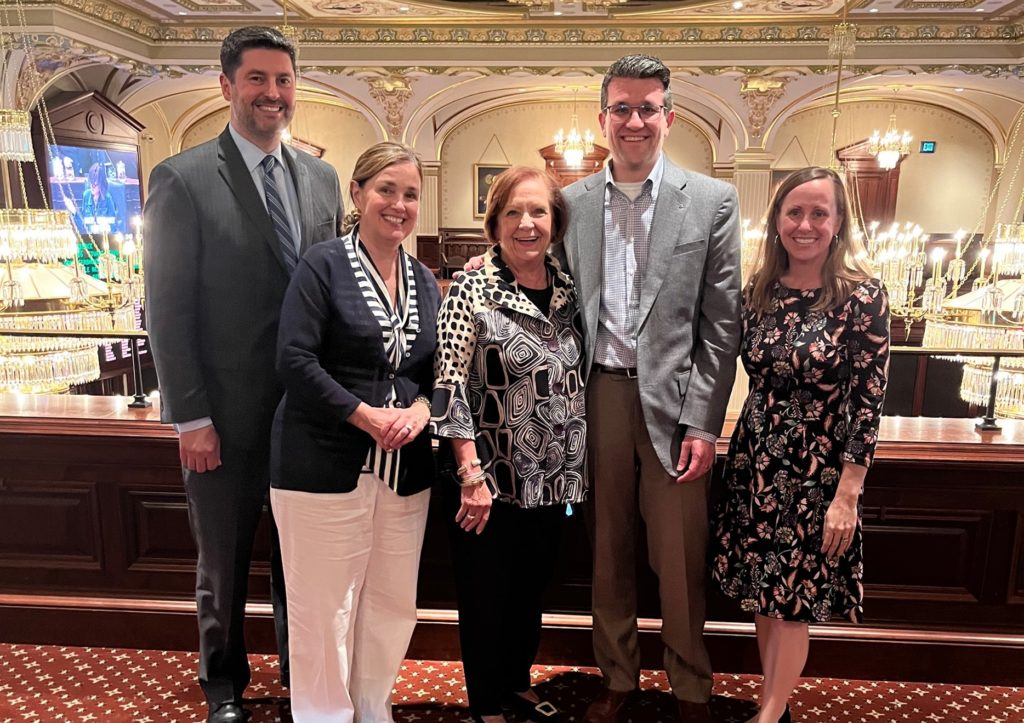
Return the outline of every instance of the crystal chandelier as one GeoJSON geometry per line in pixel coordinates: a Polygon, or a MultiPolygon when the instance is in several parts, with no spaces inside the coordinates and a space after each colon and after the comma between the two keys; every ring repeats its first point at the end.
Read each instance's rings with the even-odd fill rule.
{"type": "MultiPolygon", "coordinates": [[[[914,319],[927,315],[941,313],[951,280],[954,285],[962,283],[965,271],[963,261],[951,261],[945,273],[942,267],[946,252],[941,248],[934,248],[929,256],[925,249],[930,238],[917,223],[893,223],[887,230],[879,231],[880,222],[874,221],[866,226],[865,249],[872,265],[885,285],[889,295],[890,309],[895,316],[914,319]],[[924,273],[930,262],[933,274],[926,281],[924,273]]],[[[964,232],[958,231],[958,246],[964,232]]]]}
{"type": "Polygon", "coordinates": [[[883,134],[876,129],[869,139],[869,152],[875,155],[879,166],[885,170],[890,170],[896,167],[902,157],[909,154],[912,137],[908,130],[898,131],[896,124],[895,108],[893,113],[889,117],[888,126],[883,134]]]}
{"type": "Polygon", "coordinates": [[[944,318],[928,319],[922,344],[927,347],[953,349],[978,349],[995,352],[1013,352],[1018,355],[1001,357],[998,364],[995,356],[989,357],[953,355],[940,357],[964,365],[959,394],[963,400],[981,407],[987,406],[995,381],[994,413],[1002,417],[1024,419],[1024,357],[1019,355],[1024,349],[1024,281],[1017,279],[1004,279],[978,284],[969,292],[947,302],[944,318]]]}
{"type": "Polygon", "coordinates": [[[829,168],[843,176],[845,183],[845,174],[838,159],[837,144],[838,121],[841,114],[840,105],[840,94],[843,69],[845,60],[853,55],[856,47],[856,26],[847,22],[848,3],[844,2],[842,6],[842,17],[841,22],[834,26],[832,34],[829,40],[828,55],[836,60],[836,76],[833,94],[832,124],[831,135],[831,148],[829,168]]]}
{"type": "MultiPolygon", "coordinates": [[[[0,158],[19,162],[11,169],[8,163],[0,163],[0,176],[8,208],[0,209],[0,392],[52,393],[68,391],[69,386],[94,380],[100,376],[98,345],[114,341],[118,330],[135,329],[134,302],[142,300],[142,274],[131,269],[134,239],[123,242],[117,256],[111,252],[104,232],[103,250],[93,257],[104,278],[99,281],[83,274],[77,262],[80,239],[67,211],[27,208],[26,179],[30,177],[21,164],[31,163],[39,182],[39,194],[45,199],[42,182],[49,167],[38,168],[31,141],[31,117],[27,111],[4,107],[6,98],[0,98],[0,158]],[[26,208],[14,208],[14,179],[26,208]],[[113,338],[96,338],[110,331],[113,338]]],[[[41,97],[41,82],[35,63],[21,5],[14,2],[18,27],[0,29],[1,78],[9,75],[8,63],[24,50],[24,72],[35,87],[29,95],[41,97]],[[20,38],[24,48],[15,47],[20,38]]],[[[43,100],[39,101],[44,149],[53,146],[53,134],[43,100]]]]}
{"type": "MultiPolygon", "coordinates": [[[[1024,419],[1024,359],[1019,357],[1002,358],[1000,368],[996,375],[995,412],[1000,417],[1015,419],[1024,419]]],[[[991,391],[994,357],[972,357],[963,359],[964,369],[960,392],[961,399],[976,406],[983,407],[987,405],[991,391]]]]}
{"type": "Polygon", "coordinates": [[[581,168],[584,157],[594,151],[594,136],[588,128],[584,134],[580,134],[576,104],[578,89],[573,89],[573,107],[571,119],[571,126],[567,136],[561,127],[554,138],[556,152],[562,155],[568,167],[573,168],[581,168]]]}
{"type": "Polygon", "coordinates": [[[856,25],[846,22],[845,16],[846,8],[844,3],[844,14],[843,21],[834,26],[832,34],[829,40],[828,53],[830,57],[838,59],[843,58],[848,58],[852,56],[856,47],[856,25]]]}
{"type": "Polygon", "coordinates": [[[30,114],[25,111],[0,108],[0,160],[24,162],[33,160],[34,156],[32,145],[30,114]]]}
{"type": "Polygon", "coordinates": [[[997,224],[994,230],[994,237],[991,248],[992,248],[993,263],[1001,273],[1010,276],[1024,276],[1024,222],[997,224]]]}

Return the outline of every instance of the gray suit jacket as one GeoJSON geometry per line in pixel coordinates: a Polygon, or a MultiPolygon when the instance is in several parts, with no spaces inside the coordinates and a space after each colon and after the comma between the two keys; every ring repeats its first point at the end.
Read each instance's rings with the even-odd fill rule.
{"type": "MultiPolygon", "coordinates": [[[[740,340],[741,269],[737,195],[731,184],[677,168],[666,159],[652,224],[647,272],[641,291],[637,361],[637,376],[647,429],[662,464],[674,476],[681,440],[688,425],[713,433],[720,432],[733,383],[740,340]]],[[[570,206],[570,226],[559,255],[564,257],[577,285],[584,325],[587,369],[593,364],[602,289],[606,173],[602,171],[570,185],[564,192],[570,206]]]]}
{"type": "MultiPolygon", "coordinates": [[[[243,449],[263,449],[268,443],[272,417],[282,393],[275,375],[275,347],[282,300],[289,280],[271,220],[228,129],[215,139],[165,160],[151,174],[145,216],[146,317],[161,393],[162,421],[175,423],[211,416],[223,444],[243,449]]],[[[341,203],[337,172],[325,162],[284,146],[282,152],[297,187],[301,218],[301,252],[314,243],[336,237],[341,203]]]]}

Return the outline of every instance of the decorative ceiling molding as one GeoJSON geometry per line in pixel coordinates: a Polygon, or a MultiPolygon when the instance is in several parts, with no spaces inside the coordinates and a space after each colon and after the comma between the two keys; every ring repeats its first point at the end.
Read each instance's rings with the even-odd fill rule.
{"type": "Polygon", "coordinates": [[[787,77],[775,78],[759,76],[745,77],[741,80],[740,93],[742,98],[748,109],[748,126],[751,138],[756,140],[761,137],[768,118],[768,112],[771,108],[784,94],[786,85],[791,79],[787,77]]]}
{"type": "Polygon", "coordinates": [[[197,3],[190,0],[174,0],[177,4],[193,12],[220,13],[251,13],[260,10],[257,6],[243,0],[216,0],[215,2],[197,3]]]}
{"type": "Polygon", "coordinates": [[[385,111],[390,140],[400,141],[405,107],[413,92],[411,86],[415,79],[397,73],[393,73],[383,77],[365,79],[369,87],[369,93],[382,107],[385,111]]]}
{"type": "MultiPolygon", "coordinates": [[[[170,64],[146,63],[113,53],[108,49],[56,34],[34,34],[31,38],[38,71],[45,84],[73,67],[90,63],[110,64],[129,71],[138,78],[178,78],[188,75],[215,75],[220,72],[219,64],[170,64]]],[[[819,65],[783,66],[766,63],[696,66],[668,63],[675,77],[719,76],[785,78],[811,75],[818,76],[834,74],[836,67],[826,64],[819,65]]],[[[526,66],[460,66],[453,60],[453,65],[404,67],[401,74],[410,79],[419,74],[427,76],[467,76],[472,74],[502,76],[556,77],[567,69],[551,65],[526,66]]],[[[955,73],[992,78],[1011,78],[1024,80],[1024,65],[1017,63],[985,63],[967,64],[952,62],[916,66],[900,65],[899,70],[907,75],[955,73]]],[[[380,75],[382,68],[378,66],[303,64],[303,76],[357,77],[365,74],[380,75]]],[[[892,69],[893,65],[860,64],[845,67],[849,76],[881,74],[892,69]]],[[[573,66],[574,77],[596,79],[603,77],[605,67],[591,66],[573,66]]]]}
{"type": "MultiPolygon", "coordinates": [[[[318,28],[299,28],[301,41],[343,45],[416,45],[425,44],[486,45],[554,45],[562,46],[695,44],[800,43],[826,42],[832,31],[832,25],[720,25],[696,26],[688,24],[680,27],[627,26],[574,28],[552,27],[501,28],[459,27],[402,27],[352,26],[325,30],[318,28]]],[[[980,23],[962,24],[946,23],[919,25],[912,24],[871,26],[857,25],[857,43],[902,43],[906,41],[943,40],[1004,43],[1024,39],[1024,25],[980,23]]],[[[163,39],[196,40],[201,29],[225,34],[227,29],[215,28],[202,29],[190,26],[167,31],[163,39]]]]}
{"type": "MultiPolygon", "coordinates": [[[[700,18],[689,12],[651,20],[627,16],[601,21],[560,22],[556,19],[488,18],[428,18],[344,17],[344,26],[325,25],[330,19],[303,19],[298,26],[300,42],[333,45],[460,45],[625,46],[673,44],[793,43],[826,42],[832,31],[832,18],[817,16],[813,18],[794,16],[740,17],[723,23],[721,18],[700,18]]],[[[68,10],[162,45],[184,42],[218,44],[239,22],[226,22],[222,25],[209,25],[209,18],[185,24],[175,17],[158,21],[134,9],[101,0],[26,0],[26,8],[39,14],[31,24],[45,28],[47,14],[52,25],[59,30],[63,18],[58,10],[68,10]]],[[[877,21],[858,19],[857,42],[877,44],[924,40],[1003,43],[1024,40],[1024,25],[980,17],[967,22],[950,19],[905,17],[901,23],[885,17],[877,21]]],[[[221,14],[228,7],[254,7],[248,0],[224,0],[231,5],[215,4],[221,14]]],[[[198,8],[206,5],[190,0],[179,0],[198,8]]],[[[68,27],[68,33],[82,33],[81,27],[68,27]]],[[[268,23],[266,16],[256,17],[268,23]]]]}
{"type": "Polygon", "coordinates": [[[946,9],[970,9],[982,4],[986,1],[984,0],[902,0],[894,6],[899,9],[911,9],[915,10],[939,8],[946,9]]]}
{"type": "MultiPolygon", "coordinates": [[[[448,10],[421,4],[396,2],[395,0],[314,0],[307,10],[311,9],[329,15],[349,18],[356,17],[382,18],[389,17],[397,19],[413,15],[419,17],[465,17],[465,12],[461,10],[448,10]]],[[[297,5],[302,7],[306,4],[300,1],[297,5]]]]}

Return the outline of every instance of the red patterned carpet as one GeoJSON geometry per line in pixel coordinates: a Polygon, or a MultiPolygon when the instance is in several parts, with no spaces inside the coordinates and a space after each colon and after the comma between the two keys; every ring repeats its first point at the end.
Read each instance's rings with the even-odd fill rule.
{"type": "MultiPolygon", "coordinates": [[[[204,720],[205,711],[200,690],[194,681],[196,655],[176,652],[13,645],[0,645],[0,723],[27,721],[46,723],[57,721],[119,723],[173,723],[204,720]]],[[[795,720],[804,723],[1024,723],[1024,688],[804,679],[792,705],[795,720]]],[[[451,723],[468,721],[461,665],[452,662],[406,661],[395,689],[396,723],[451,723]]],[[[533,671],[540,692],[565,712],[565,721],[579,721],[589,699],[597,692],[600,683],[594,669],[544,666],[533,671]]],[[[272,656],[252,656],[253,681],[248,694],[253,723],[289,722],[286,692],[276,682],[276,659],[272,656]]],[[[740,723],[754,714],[757,684],[755,676],[721,675],[716,677],[712,710],[718,723],[740,723]]],[[[660,723],[674,720],[663,672],[648,672],[642,682],[643,693],[626,718],[632,723],[660,723]]]]}

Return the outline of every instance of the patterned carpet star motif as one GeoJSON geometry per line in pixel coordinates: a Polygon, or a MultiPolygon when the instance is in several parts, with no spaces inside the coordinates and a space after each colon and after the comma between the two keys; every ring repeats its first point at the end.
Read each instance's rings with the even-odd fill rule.
{"type": "MultiPolygon", "coordinates": [[[[196,657],[194,653],[0,644],[0,723],[48,722],[91,723],[182,723],[205,720],[206,710],[201,691],[195,679],[196,657]]],[[[791,704],[794,720],[803,723],[1024,723],[1024,688],[807,678],[799,684],[791,704]]],[[[448,661],[405,661],[394,689],[395,723],[470,723],[461,664],[448,661]]],[[[596,669],[565,666],[535,666],[532,677],[539,694],[562,710],[566,723],[580,722],[587,705],[601,688],[596,669]]],[[[252,723],[290,723],[287,693],[279,684],[275,656],[250,655],[253,674],[245,705],[253,712],[252,723]]],[[[716,723],[743,723],[756,713],[757,676],[716,674],[712,710],[716,723]]],[[[674,703],[663,671],[644,671],[641,677],[641,693],[623,718],[624,723],[666,723],[674,720],[674,703]]],[[[509,722],[521,723],[521,719],[508,715],[509,722]]]]}

